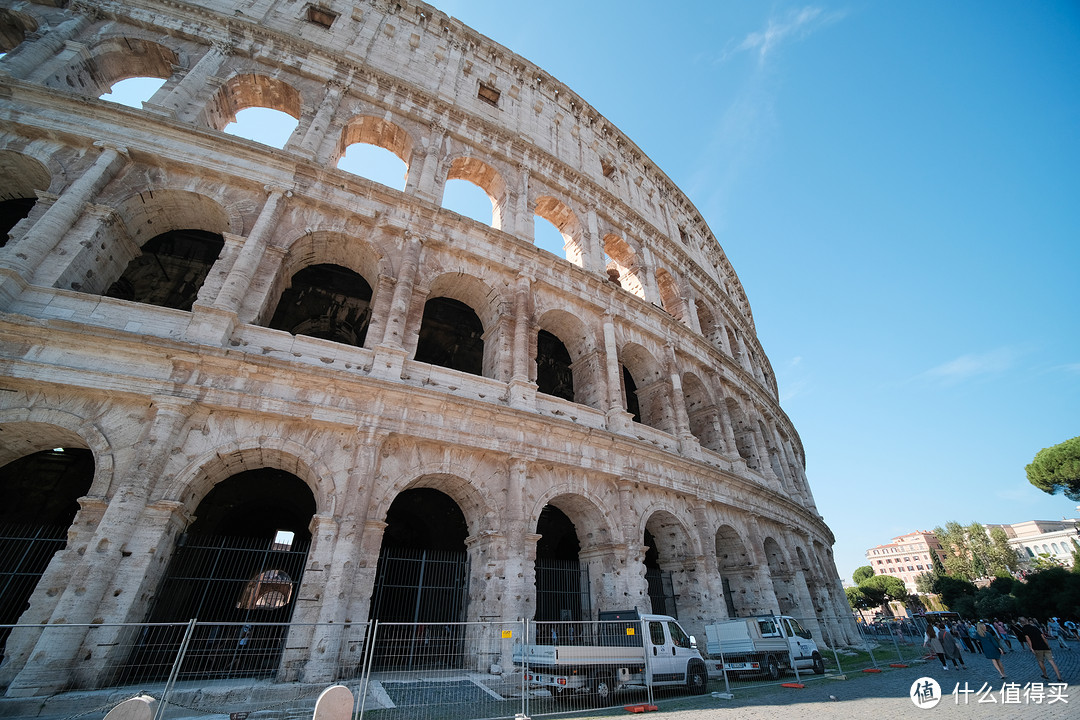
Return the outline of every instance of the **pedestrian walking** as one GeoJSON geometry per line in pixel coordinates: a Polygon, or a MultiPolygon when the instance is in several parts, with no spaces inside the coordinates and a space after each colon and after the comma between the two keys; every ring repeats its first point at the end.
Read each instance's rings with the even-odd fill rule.
{"type": "Polygon", "coordinates": [[[1056,617],[1051,617],[1047,624],[1047,633],[1051,639],[1055,640],[1061,648],[1069,649],[1062,636],[1063,635],[1061,625],[1056,617]]]}
{"type": "Polygon", "coordinates": [[[1009,633],[1006,628],[1004,623],[999,619],[995,619],[992,624],[997,633],[998,639],[1004,642],[1006,646],[1005,648],[1001,648],[1003,652],[1012,652],[1012,645],[1009,637],[1009,633]]]}
{"type": "Polygon", "coordinates": [[[1045,679],[1049,679],[1045,664],[1047,660],[1054,669],[1058,681],[1062,682],[1062,677],[1046,639],[1038,625],[1031,618],[1019,618],[1020,628],[1024,635],[1027,646],[1035,656],[1041,671],[1041,676],[1045,679]]]}
{"type": "Polygon", "coordinates": [[[948,671],[948,666],[941,641],[933,624],[928,622],[926,629],[923,646],[928,648],[936,655],[940,662],[943,670],[948,671]]]}
{"type": "Polygon", "coordinates": [[[958,669],[962,666],[966,668],[966,664],[962,656],[962,652],[953,635],[948,629],[947,625],[943,623],[938,627],[938,635],[945,657],[953,662],[954,667],[958,669]]]}
{"type": "Polygon", "coordinates": [[[976,626],[976,632],[979,637],[983,651],[984,656],[990,660],[1002,679],[1006,678],[1001,658],[1002,656],[999,646],[995,641],[994,635],[997,633],[992,627],[981,620],[976,626]]]}

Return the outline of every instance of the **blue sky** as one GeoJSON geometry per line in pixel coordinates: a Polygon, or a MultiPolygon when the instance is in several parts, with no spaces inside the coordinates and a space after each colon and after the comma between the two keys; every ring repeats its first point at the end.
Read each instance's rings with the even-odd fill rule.
{"type": "Polygon", "coordinates": [[[711,226],[747,291],[761,342],[776,372],[782,401],[805,445],[808,475],[821,513],[836,535],[835,555],[841,578],[849,579],[866,549],[904,533],[953,521],[998,523],[1080,516],[1073,501],[1034,489],[1023,470],[1038,450],[1080,434],[1080,4],[1073,2],[771,2],[654,3],[550,0],[542,4],[457,0],[435,6],[550,72],[617,125],[685,192],[711,226]]]}

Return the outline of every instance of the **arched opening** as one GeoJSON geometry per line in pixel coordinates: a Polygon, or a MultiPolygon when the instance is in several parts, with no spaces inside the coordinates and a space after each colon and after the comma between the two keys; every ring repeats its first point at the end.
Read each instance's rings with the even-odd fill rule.
{"type": "Polygon", "coordinates": [[[268,327],[286,331],[296,335],[305,335],[359,347],[363,346],[370,320],[372,288],[362,276],[352,270],[331,264],[316,264],[300,269],[292,278],[290,284],[283,292],[268,327]]]}
{"type": "Polygon", "coordinates": [[[27,34],[35,32],[38,28],[37,22],[30,16],[24,13],[5,8],[0,8],[0,55],[10,52],[23,42],[27,34]]]}
{"type": "Polygon", "coordinates": [[[725,401],[735,440],[736,448],[739,455],[746,463],[748,468],[755,470],[759,469],[759,461],[756,452],[756,446],[753,439],[753,429],[735,398],[728,397],[725,401]]]}
{"type": "Polygon", "coordinates": [[[109,91],[99,96],[100,99],[137,109],[142,109],[142,103],[150,100],[166,81],[166,78],[156,77],[130,77],[114,83],[109,91]]]}
{"type": "Polygon", "coordinates": [[[630,372],[625,366],[621,366],[624,395],[626,409],[632,416],[633,421],[638,423],[642,422],[641,410],[637,392],[637,386],[630,372]]]}
{"type": "Polygon", "coordinates": [[[1,626],[15,624],[29,605],[29,600],[55,552],[65,547],[68,530],[79,509],[78,499],[89,492],[95,472],[95,460],[90,450],[76,447],[59,447],[27,454],[0,467],[0,658],[11,629],[1,626]]]}
{"type": "Polygon", "coordinates": [[[656,270],[656,279],[662,306],[667,313],[677,320],[684,321],[683,303],[675,280],[669,272],[662,268],[656,270]]]}
{"type": "Polygon", "coordinates": [[[549,504],[542,509],[535,532],[541,536],[537,542],[535,568],[536,606],[535,619],[539,624],[536,635],[538,644],[572,644],[575,636],[581,637],[581,627],[571,624],[591,619],[591,602],[589,585],[588,568],[579,561],[580,545],[576,528],[570,518],[559,507],[549,504]]]}
{"type": "Polygon", "coordinates": [[[370,608],[370,619],[380,623],[375,642],[375,664],[380,669],[413,669],[438,666],[459,653],[463,636],[457,624],[466,620],[469,567],[466,546],[468,526],[461,509],[451,497],[433,488],[414,488],[400,493],[388,509],[370,608]]]}
{"type": "Polygon", "coordinates": [[[723,525],[717,531],[715,537],[715,550],[728,617],[746,617],[759,613],[754,567],[745,545],[737,531],[729,525],[723,525]]]}
{"type": "Polygon", "coordinates": [[[417,344],[415,360],[477,375],[483,375],[484,343],[484,328],[475,311],[463,302],[446,297],[433,297],[426,302],[417,344]]]}
{"type": "Polygon", "coordinates": [[[685,592],[691,605],[700,594],[694,591],[694,586],[698,581],[696,575],[687,572],[688,562],[693,555],[686,529],[670,511],[662,510],[650,514],[645,527],[643,543],[647,549],[644,560],[649,595],[654,613],[678,617],[678,600],[685,592]]]}
{"type": "Polygon", "coordinates": [[[37,200],[37,192],[48,190],[51,180],[50,174],[43,164],[34,159],[16,152],[0,150],[0,179],[3,189],[0,193],[0,248],[7,243],[9,233],[20,221],[29,216],[37,200]]]}
{"type": "MultiPolygon", "coordinates": [[[[309,487],[294,474],[275,468],[266,467],[240,472],[215,485],[194,510],[196,519],[180,537],[147,619],[153,623],[185,623],[193,617],[199,621],[192,634],[179,678],[192,680],[231,677],[270,677],[278,670],[311,542],[310,524],[317,505],[309,487]]],[[[160,680],[168,676],[185,627],[166,625],[144,631],[119,682],[160,680]]]]}
{"type": "Polygon", "coordinates": [[[763,544],[763,549],[766,556],[772,583],[778,606],[778,613],[784,615],[806,615],[807,613],[797,612],[798,605],[797,594],[794,584],[794,573],[789,567],[786,557],[776,540],[771,537],[766,537],[763,544]]]}
{"type": "Polygon", "coordinates": [[[444,187],[442,207],[486,225],[492,225],[493,209],[491,200],[483,189],[466,180],[448,179],[444,187]]]}
{"type": "Polygon", "coordinates": [[[569,352],[559,338],[544,330],[539,330],[537,340],[537,354],[536,358],[537,370],[536,381],[539,392],[558,397],[570,401],[575,399],[573,372],[571,366],[572,362],[569,352]]]}
{"type": "Polygon", "coordinates": [[[340,169],[369,179],[398,190],[404,190],[407,182],[408,164],[411,158],[413,143],[411,136],[402,128],[383,119],[370,116],[362,116],[353,119],[343,130],[339,147],[339,159],[336,165],[340,169]]]}
{"type": "Polygon", "coordinates": [[[205,121],[211,128],[278,148],[282,148],[297,126],[301,113],[302,104],[299,92],[289,84],[269,76],[253,74],[242,74],[230,78],[215,95],[204,112],[205,121]]]}
{"type": "Polygon", "coordinates": [[[579,266],[583,264],[580,240],[580,224],[572,210],[564,202],[549,196],[544,196],[537,200],[534,218],[534,245],[565,259],[579,266]]]}
{"type": "Polygon", "coordinates": [[[109,297],[186,311],[191,309],[206,278],[224,246],[223,235],[201,230],[187,229],[166,232],[152,238],[143,245],[140,254],[130,262],[119,279],[111,285],[104,294],[109,297]]]}
{"type": "Polygon", "coordinates": [[[723,440],[718,412],[704,383],[695,375],[690,372],[682,376],[683,399],[687,414],[691,433],[697,438],[702,447],[718,451],[723,451],[723,440]]]}
{"type": "Polygon", "coordinates": [[[493,167],[478,159],[464,156],[454,159],[448,172],[443,194],[443,207],[498,229],[503,228],[503,215],[507,195],[505,183],[502,177],[493,167]]]}
{"type": "Polygon", "coordinates": [[[609,234],[604,237],[605,269],[609,280],[618,284],[625,290],[644,299],[644,287],[638,275],[637,261],[635,252],[624,239],[614,234],[609,234]]]}

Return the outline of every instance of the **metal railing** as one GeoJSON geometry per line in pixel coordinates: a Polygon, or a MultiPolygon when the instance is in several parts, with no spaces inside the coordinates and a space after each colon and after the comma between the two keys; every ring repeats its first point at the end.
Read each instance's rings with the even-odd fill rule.
{"type": "Polygon", "coordinates": [[[312,715],[318,696],[330,685],[344,685],[354,696],[356,718],[456,720],[533,717],[597,708],[636,705],[691,692],[731,692],[753,684],[799,682],[914,660],[926,655],[919,626],[861,627],[857,638],[843,647],[827,647],[822,639],[844,624],[854,634],[852,619],[795,618],[816,643],[815,656],[797,657],[778,617],[773,628],[785,649],[772,665],[764,654],[749,659],[712,630],[696,641],[706,665],[703,669],[688,641],[670,642],[655,653],[656,624],[633,619],[614,622],[575,621],[543,622],[404,623],[378,622],[351,624],[254,623],[152,623],[113,625],[0,625],[8,640],[0,667],[0,717],[99,720],[124,699],[152,696],[156,720],[217,716],[294,719],[312,715]],[[710,683],[694,685],[687,669],[707,671],[710,683]],[[674,664],[663,668],[665,656],[674,664]]]}

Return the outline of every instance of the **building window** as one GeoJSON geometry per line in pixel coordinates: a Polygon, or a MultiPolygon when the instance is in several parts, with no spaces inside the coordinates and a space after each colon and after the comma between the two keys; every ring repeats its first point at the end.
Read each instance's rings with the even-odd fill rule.
{"type": "Polygon", "coordinates": [[[338,16],[337,14],[325,8],[313,5],[308,7],[307,12],[307,20],[312,23],[323,27],[329,29],[338,16]]]}
{"type": "Polygon", "coordinates": [[[501,93],[493,87],[481,82],[479,85],[478,97],[494,106],[498,106],[501,93]]]}

